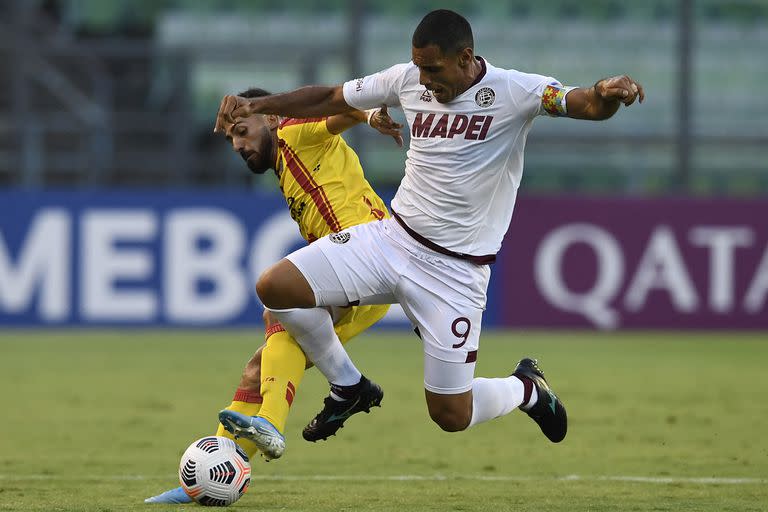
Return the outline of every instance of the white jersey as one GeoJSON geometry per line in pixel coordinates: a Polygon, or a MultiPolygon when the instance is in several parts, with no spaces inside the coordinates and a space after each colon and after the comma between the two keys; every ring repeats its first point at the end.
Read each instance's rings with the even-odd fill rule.
{"type": "Polygon", "coordinates": [[[438,103],[419,81],[419,68],[412,63],[399,64],[375,74],[347,82],[343,85],[344,99],[350,106],[363,110],[385,105],[403,108],[410,130],[411,140],[405,165],[405,175],[391,204],[393,210],[410,229],[438,246],[463,255],[484,256],[497,254],[511,220],[517,192],[522,176],[524,146],[534,118],[542,113],[565,114],[565,95],[569,90],[550,77],[497,68],[478,57],[484,69],[470,88],[447,104],[438,103]]]}

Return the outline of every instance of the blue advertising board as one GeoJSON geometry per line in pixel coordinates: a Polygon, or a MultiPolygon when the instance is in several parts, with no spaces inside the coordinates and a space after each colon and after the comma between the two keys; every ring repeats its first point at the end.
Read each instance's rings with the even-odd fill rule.
{"type": "MultiPolygon", "coordinates": [[[[282,197],[278,193],[243,191],[0,191],[0,326],[174,326],[187,327],[260,326],[262,309],[253,289],[258,277],[267,267],[304,243],[282,197]]],[[[768,329],[768,236],[764,219],[768,218],[768,201],[760,199],[686,198],[593,198],[561,197],[522,197],[493,271],[483,327],[635,329],[768,329]]],[[[410,326],[400,307],[393,307],[381,325],[410,326]]]]}
{"type": "MultiPolygon", "coordinates": [[[[0,326],[244,326],[261,324],[262,308],[253,288],[257,278],[263,270],[289,252],[305,245],[281,195],[275,193],[231,190],[203,191],[30,191],[8,190],[0,192],[0,326]]],[[[402,326],[410,325],[398,307],[381,323],[402,326]]]]}

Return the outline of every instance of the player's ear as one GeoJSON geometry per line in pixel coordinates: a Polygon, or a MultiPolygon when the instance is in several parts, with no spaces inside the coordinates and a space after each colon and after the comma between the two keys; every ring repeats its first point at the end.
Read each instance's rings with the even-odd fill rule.
{"type": "Polygon", "coordinates": [[[279,116],[275,115],[267,115],[266,118],[266,122],[269,128],[270,129],[274,129],[278,127],[279,123],[279,116]]]}
{"type": "Polygon", "coordinates": [[[463,68],[469,66],[473,59],[473,50],[470,48],[465,48],[460,50],[457,55],[459,66],[463,68]]]}

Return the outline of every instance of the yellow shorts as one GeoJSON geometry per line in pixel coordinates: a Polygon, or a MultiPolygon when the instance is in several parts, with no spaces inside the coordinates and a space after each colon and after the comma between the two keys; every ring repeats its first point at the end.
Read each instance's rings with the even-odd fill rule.
{"type": "Polygon", "coordinates": [[[350,307],[334,325],[337,335],[342,343],[346,343],[349,340],[367,329],[383,318],[391,306],[387,304],[385,305],[367,305],[350,307]]]}

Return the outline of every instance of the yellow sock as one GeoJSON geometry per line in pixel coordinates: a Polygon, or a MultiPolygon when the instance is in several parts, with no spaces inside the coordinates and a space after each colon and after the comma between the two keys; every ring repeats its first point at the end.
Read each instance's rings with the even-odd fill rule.
{"type": "MultiPolygon", "coordinates": [[[[241,388],[238,388],[231,404],[225,409],[241,413],[248,416],[254,416],[258,414],[262,406],[262,399],[260,395],[241,388]]],[[[237,444],[241,446],[251,460],[259,451],[255,444],[247,439],[241,438],[236,440],[237,444]]],[[[219,424],[216,435],[234,439],[234,437],[219,424]]]]}
{"type": "Polygon", "coordinates": [[[261,395],[263,399],[263,404],[258,415],[270,421],[280,432],[284,433],[287,417],[297,389],[305,373],[306,357],[298,344],[278,323],[268,329],[266,345],[262,352],[261,369],[261,395]]]}

